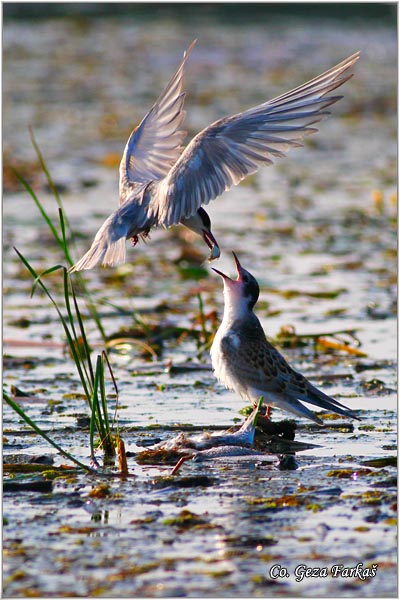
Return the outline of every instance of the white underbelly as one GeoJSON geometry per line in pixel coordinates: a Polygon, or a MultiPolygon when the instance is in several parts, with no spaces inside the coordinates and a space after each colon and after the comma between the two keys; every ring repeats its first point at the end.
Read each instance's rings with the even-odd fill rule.
{"type": "Polygon", "coordinates": [[[220,340],[222,336],[217,333],[210,351],[213,370],[216,377],[227,388],[237,392],[241,395],[245,395],[245,391],[241,383],[226,360],[221,350],[220,340]]]}

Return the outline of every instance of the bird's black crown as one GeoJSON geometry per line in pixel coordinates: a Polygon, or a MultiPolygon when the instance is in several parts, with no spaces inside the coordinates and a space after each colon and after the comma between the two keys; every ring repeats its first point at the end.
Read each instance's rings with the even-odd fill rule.
{"type": "Polygon", "coordinates": [[[241,277],[244,284],[243,292],[244,296],[248,298],[249,302],[249,307],[252,309],[258,301],[260,290],[259,285],[257,281],[252,274],[247,271],[242,269],[241,277]]]}
{"type": "Polygon", "coordinates": [[[204,227],[208,229],[211,229],[211,221],[209,216],[207,212],[201,207],[200,207],[197,212],[201,219],[204,227]]]}

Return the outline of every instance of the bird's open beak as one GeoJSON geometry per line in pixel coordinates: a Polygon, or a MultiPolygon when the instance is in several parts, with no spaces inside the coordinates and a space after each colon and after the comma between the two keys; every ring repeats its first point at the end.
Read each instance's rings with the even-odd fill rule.
{"type": "Polygon", "coordinates": [[[203,229],[203,238],[208,247],[210,248],[211,252],[208,258],[209,263],[210,262],[220,257],[221,252],[217,242],[211,231],[203,229]]]}
{"type": "Polygon", "coordinates": [[[210,268],[219,275],[225,280],[227,280],[232,281],[230,277],[225,274],[217,269],[213,267],[210,268]]]}
{"type": "Polygon", "coordinates": [[[232,253],[234,257],[236,265],[237,273],[237,281],[241,281],[242,279],[242,268],[238,258],[234,251],[232,251],[232,253]]]}
{"type": "Polygon", "coordinates": [[[232,252],[233,255],[235,260],[237,271],[237,279],[235,280],[232,279],[228,276],[217,269],[212,267],[212,270],[221,276],[224,280],[225,281],[231,281],[229,282],[237,281],[241,281],[242,279],[242,268],[235,252],[232,252]]]}

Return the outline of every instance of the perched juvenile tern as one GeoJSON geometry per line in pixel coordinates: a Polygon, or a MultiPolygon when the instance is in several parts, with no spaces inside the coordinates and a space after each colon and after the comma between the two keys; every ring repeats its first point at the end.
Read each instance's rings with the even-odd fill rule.
{"type": "Polygon", "coordinates": [[[178,224],[184,225],[202,237],[211,250],[209,261],[220,257],[220,249],[211,229],[210,219],[203,207],[263,165],[271,165],[274,158],[283,157],[289,149],[302,146],[300,139],[319,130],[312,126],[330,113],[325,109],[343,97],[329,94],[353,76],[348,71],[359,58],[359,51],[312,80],[274,99],[235,115],[218,120],[204,129],[183,150],[182,143],[187,132],[180,129],[185,116],[183,108],[185,94],[183,90],[185,64],[196,41],[194,41],[185,53],[178,69],[155,104],[129,137],[119,167],[119,188],[120,206],[106,220],[97,233],[90,249],[70,270],[75,271],[92,268],[101,262],[105,267],[124,263],[126,255],[126,239],[131,238],[134,246],[140,238],[146,238],[151,229],[159,226],[168,227],[178,224]]]}
{"type": "Polygon", "coordinates": [[[224,313],[222,322],[217,332],[211,348],[212,365],[216,376],[225,386],[249,400],[255,405],[261,396],[265,403],[310,419],[316,423],[323,424],[322,420],[299,401],[302,401],[347,417],[359,419],[350,409],[322,392],[311,384],[304,376],[293,369],[284,358],[267,340],[259,320],[253,311],[259,296],[259,285],[255,278],[240,265],[237,256],[233,252],[236,263],[237,279],[233,280],[216,269],[212,269],[224,279],[224,313]]]}

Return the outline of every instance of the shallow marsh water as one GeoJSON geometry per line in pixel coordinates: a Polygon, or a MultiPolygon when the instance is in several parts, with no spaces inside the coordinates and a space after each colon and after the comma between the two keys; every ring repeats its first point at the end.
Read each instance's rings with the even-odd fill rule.
{"type": "MultiPolygon", "coordinates": [[[[32,490],[9,486],[4,496],[4,596],[106,596],[304,596],[353,597],[396,596],[396,347],[396,42],[394,28],[377,24],[291,21],[232,27],[212,23],[196,26],[170,21],[137,23],[126,19],[67,20],[8,23],[4,29],[4,147],[5,151],[4,242],[4,381],[7,392],[12,384],[32,396],[19,400],[30,416],[59,443],[85,462],[89,462],[89,434],[78,418],[89,414],[55,314],[39,292],[30,300],[31,280],[12,249],[14,244],[40,272],[62,260],[35,207],[6,168],[13,164],[31,181],[47,209],[56,216],[56,206],[36,165],[27,129],[31,125],[57,185],[73,230],[81,235],[75,257],[85,251],[99,225],[117,203],[117,163],[128,134],[156,98],[193,37],[199,40],[187,66],[186,126],[191,135],[219,117],[239,111],[290,89],[360,49],[362,56],[340,102],[305,147],[257,174],[209,206],[214,231],[224,250],[217,268],[233,274],[232,248],[260,282],[261,294],[257,312],[269,336],[274,339],[282,327],[294,327],[297,334],[320,335],[353,330],[360,344],[345,335],[327,338],[335,343],[346,340],[364,356],[310,343],[280,346],[292,364],[329,393],[354,409],[362,419],[351,427],[332,427],[344,419],[328,420],[320,429],[299,419],[296,440],[320,446],[296,454],[298,470],[281,471],[275,455],[185,463],[178,475],[170,479],[171,466],[137,464],[135,453],[186,428],[199,432],[216,425],[226,428],[241,421],[242,400],[215,383],[202,342],[198,293],[203,300],[207,331],[213,332],[222,314],[222,284],[205,263],[205,246],[182,230],[155,232],[148,244],[128,249],[129,263],[116,270],[88,272],[86,278],[98,304],[107,335],[126,339],[137,314],[149,325],[161,326],[156,341],[161,349],[156,359],[140,350],[136,340],[115,346],[109,353],[120,391],[118,422],[128,453],[129,478],[108,480],[74,471],[56,471],[66,461],[4,406],[4,462],[28,462],[34,456],[54,457],[54,465],[42,466],[36,474],[18,473],[15,466],[5,468],[6,483],[30,484],[32,490]],[[375,577],[331,577],[332,566],[355,567],[360,561],[365,569],[377,565],[375,577]],[[329,570],[296,582],[295,567],[300,564],[329,570]],[[269,573],[275,564],[288,570],[275,580],[269,573]]],[[[96,351],[104,347],[95,325],[86,321],[91,343],[96,351]]],[[[61,295],[59,275],[51,276],[56,297],[61,295]]],[[[116,402],[110,392],[110,412],[116,402]]]]}

